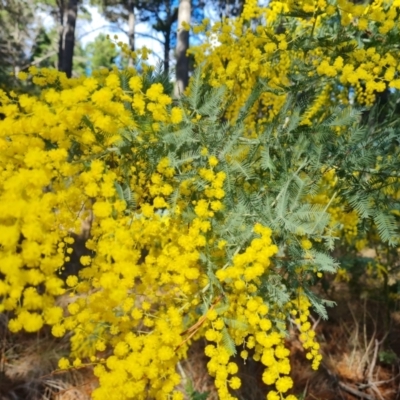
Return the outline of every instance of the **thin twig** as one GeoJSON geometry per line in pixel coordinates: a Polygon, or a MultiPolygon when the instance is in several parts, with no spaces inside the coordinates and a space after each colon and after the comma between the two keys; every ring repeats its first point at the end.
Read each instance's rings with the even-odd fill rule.
{"type": "Polygon", "coordinates": [[[398,389],[397,393],[396,398],[395,400],[399,400],[400,398],[400,383],[399,381],[398,389]]]}
{"type": "Polygon", "coordinates": [[[302,395],[305,400],[308,390],[309,382],[309,378],[306,383],[306,386],[305,387],[302,395]]]}
{"type": "MultiPolygon", "coordinates": [[[[376,326],[374,323],[374,331],[372,337],[370,341],[367,346],[367,342],[366,321],[366,312],[367,314],[366,307],[366,300],[365,298],[364,305],[364,327],[363,325],[364,341],[365,351],[361,360],[360,364],[360,368],[362,368],[365,362],[367,363],[370,368],[371,364],[369,360],[369,355],[371,347],[375,339],[376,335],[376,326]]],[[[364,374],[365,374],[365,369],[363,370],[364,374]]]]}
{"type": "Polygon", "coordinates": [[[373,379],[373,371],[375,367],[378,353],[379,345],[379,343],[377,339],[375,339],[375,344],[373,356],[372,361],[370,364],[368,373],[367,377],[369,382],[371,382],[373,379]]]}
{"type": "Polygon", "coordinates": [[[371,387],[372,390],[376,393],[380,400],[385,400],[378,389],[374,383],[371,387]]]}
{"type": "Polygon", "coordinates": [[[350,361],[350,365],[352,366],[357,348],[357,343],[359,344],[358,338],[359,332],[359,324],[349,304],[348,303],[348,307],[354,321],[356,327],[355,331],[355,335],[354,342],[355,344],[353,349],[351,353],[350,361]]]}
{"type": "Polygon", "coordinates": [[[347,392],[362,399],[370,400],[374,400],[374,398],[369,395],[351,387],[339,381],[338,383],[339,387],[346,391],[347,392]]]}
{"type": "Polygon", "coordinates": [[[321,316],[318,317],[318,319],[316,319],[312,316],[310,314],[310,318],[313,322],[312,331],[316,331],[315,330],[320,322],[321,320],[321,316]]]}
{"type": "MultiPolygon", "coordinates": [[[[395,375],[397,376],[391,378],[391,379],[379,381],[373,382],[373,384],[377,386],[389,383],[395,380],[399,377],[400,377],[400,374],[395,375]]],[[[366,383],[368,384],[359,384],[358,387],[361,390],[370,387],[371,383],[366,383]]]]}
{"type": "Polygon", "coordinates": [[[187,375],[183,368],[180,361],[179,363],[178,361],[177,365],[177,369],[178,367],[179,372],[182,377],[183,382],[182,382],[186,388],[187,382],[187,375]]]}
{"type": "Polygon", "coordinates": [[[47,54],[46,55],[39,58],[34,59],[33,61],[26,65],[21,67],[20,70],[21,71],[26,69],[32,66],[36,65],[45,60],[57,54],[57,51],[52,51],[47,54]]]}

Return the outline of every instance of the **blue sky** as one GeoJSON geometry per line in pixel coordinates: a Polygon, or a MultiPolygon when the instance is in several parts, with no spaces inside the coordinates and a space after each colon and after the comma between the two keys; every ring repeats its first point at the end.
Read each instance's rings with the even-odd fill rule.
{"type": "MultiPolygon", "coordinates": [[[[93,41],[100,33],[114,35],[118,35],[118,40],[128,43],[128,38],[126,34],[117,28],[103,17],[96,7],[88,5],[84,0],[86,10],[91,14],[90,20],[86,17],[78,17],[76,28],[76,39],[84,46],[93,41]]],[[[155,31],[149,23],[140,22],[135,25],[135,47],[138,48],[145,46],[153,52],[153,55],[149,57],[149,62],[154,65],[163,59],[163,53],[164,49],[162,44],[163,36],[160,32],[155,31]],[[159,39],[157,40],[152,40],[149,35],[159,39]],[[141,36],[144,33],[145,37],[141,36]]],[[[212,21],[218,20],[219,18],[212,6],[209,2],[204,9],[204,16],[208,18],[212,21]]],[[[54,26],[55,22],[52,16],[42,11],[41,14],[42,24],[48,28],[54,26]]],[[[126,23],[122,28],[127,31],[126,23]]]]}
{"type": "MultiPolygon", "coordinates": [[[[76,25],[76,38],[84,46],[93,41],[100,33],[113,35],[117,34],[120,41],[128,43],[128,38],[124,33],[117,29],[99,13],[96,7],[86,5],[86,9],[91,13],[91,21],[84,18],[78,18],[76,25]]],[[[156,54],[163,55],[163,48],[160,42],[139,36],[142,33],[162,39],[162,35],[158,32],[154,31],[149,24],[140,23],[135,26],[137,34],[135,41],[136,47],[139,48],[145,46],[150,49],[156,54]]],[[[42,23],[45,27],[49,28],[53,27],[55,23],[53,17],[43,11],[41,14],[42,23]]],[[[155,64],[158,62],[158,57],[154,56],[148,61],[155,64]]]]}

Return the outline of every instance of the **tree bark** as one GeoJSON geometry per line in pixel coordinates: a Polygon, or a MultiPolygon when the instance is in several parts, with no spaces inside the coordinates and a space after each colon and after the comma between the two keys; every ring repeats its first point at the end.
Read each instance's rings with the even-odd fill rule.
{"type": "Polygon", "coordinates": [[[59,10],[60,24],[59,35],[58,56],[58,63],[57,67],[59,71],[62,71],[63,65],[63,57],[64,37],[64,13],[65,7],[64,0],[58,0],[57,3],[59,10]]]}
{"type": "MultiPolygon", "coordinates": [[[[129,47],[131,51],[135,51],[135,0],[129,0],[127,5],[128,9],[128,33],[129,47]]],[[[134,63],[132,57],[129,57],[128,65],[132,68],[134,63]]]]}
{"type": "Polygon", "coordinates": [[[183,29],[182,23],[190,24],[191,10],[191,4],[190,0],[180,0],[179,4],[178,15],[178,28],[177,39],[176,56],[177,58],[176,71],[175,96],[178,97],[183,93],[188,84],[189,76],[189,60],[186,54],[189,46],[189,32],[183,29]]]}
{"type": "Polygon", "coordinates": [[[69,0],[68,5],[66,11],[66,18],[67,18],[65,26],[63,27],[62,38],[62,48],[60,49],[61,59],[59,62],[59,69],[66,73],[67,77],[72,77],[73,58],[75,42],[75,32],[76,22],[78,11],[78,0],[69,0]]]}
{"type": "Polygon", "coordinates": [[[164,66],[163,72],[167,75],[169,74],[170,62],[171,38],[172,30],[172,26],[178,17],[178,9],[175,7],[171,8],[171,3],[167,1],[166,8],[166,18],[162,19],[157,15],[157,24],[154,26],[157,31],[162,32],[164,39],[163,43],[164,47],[164,58],[163,62],[164,66]]]}
{"type": "Polygon", "coordinates": [[[170,25],[166,27],[165,36],[164,55],[164,73],[167,74],[169,73],[169,60],[170,46],[171,26],[172,25],[170,25]]]}

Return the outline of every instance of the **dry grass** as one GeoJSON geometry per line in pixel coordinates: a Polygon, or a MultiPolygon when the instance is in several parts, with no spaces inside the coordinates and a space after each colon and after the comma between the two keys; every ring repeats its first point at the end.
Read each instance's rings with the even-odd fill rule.
{"type": "MultiPolygon", "coordinates": [[[[400,312],[391,312],[390,321],[385,321],[386,305],[377,301],[355,298],[347,285],[330,282],[330,292],[324,295],[337,302],[337,306],[329,310],[329,321],[315,320],[315,327],[323,356],[323,362],[318,371],[313,371],[310,366],[310,362],[306,359],[304,350],[294,331],[290,332],[287,342],[291,352],[292,377],[295,383],[292,393],[305,400],[354,400],[358,399],[375,400],[400,400],[400,312]],[[385,358],[388,353],[391,359],[385,358]]],[[[184,379],[193,382],[193,388],[201,393],[209,392],[208,400],[218,399],[211,378],[207,375],[206,364],[208,360],[203,353],[205,342],[193,344],[188,360],[182,364],[184,379]]],[[[245,363],[239,357],[236,361],[240,367],[239,375],[242,380],[242,388],[234,393],[241,400],[264,400],[268,390],[262,382],[263,365],[250,360],[245,363]]]]}
{"type": "Polygon", "coordinates": [[[351,296],[346,285],[335,285],[331,299],[337,301],[337,306],[329,310],[329,321],[319,321],[316,328],[323,356],[323,361],[319,371],[315,372],[310,369],[303,352],[301,345],[295,337],[291,337],[289,342],[292,352],[292,375],[296,385],[294,392],[298,394],[302,393],[304,399],[323,400],[339,399],[396,400],[400,400],[400,323],[395,318],[385,321],[384,305],[376,301],[364,299],[358,299],[351,296]],[[385,358],[385,354],[391,356],[385,358]]]}
{"type": "MultiPolygon", "coordinates": [[[[386,315],[385,308],[377,301],[354,298],[346,284],[331,284],[330,298],[338,303],[336,307],[329,310],[329,321],[315,320],[315,327],[324,357],[322,365],[318,371],[313,371],[295,332],[291,332],[286,342],[291,351],[292,377],[295,383],[291,393],[296,394],[299,399],[316,400],[400,400],[400,312],[394,311],[389,316],[391,321],[385,321],[386,315]]],[[[90,369],[74,370],[58,374],[53,372],[56,368],[57,360],[68,353],[67,339],[56,340],[46,330],[34,335],[20,334],[11,336],[6,330],[7,316],[3,314],[0,319],[0,400],[88,400],[97,383],[90,369]]],[[[194,400],[193,393],[208,393],[207,400],[217,400],[218,396],[212,378],[208,375],[206,365],[209,359],[204,355],[205,339],[193,344],[186,359],[178,365],[178,371],[182,377],[182,382],[178,390],[185,393],[188,400],[194,400]]],[[[268,390],[262,382],[263,366],[259,363],[249,360],[245,364],[242,359],[236,358],[243,387],[234,393],[241,400],[263,400],[268,390]]]]}
{"type": "Polygon", "coordinates": [[[57,363],[59,358],[68,354],[68,345],[67,340],[57,340],[45,329],[36,334],[22,334],[12,335],[6,330],[7,314],[0,314],[0,400],[90,400],[90,393],[96,385],[90,370],[73,370],[61,373],[53,373],[57,368],[57,363]]]}

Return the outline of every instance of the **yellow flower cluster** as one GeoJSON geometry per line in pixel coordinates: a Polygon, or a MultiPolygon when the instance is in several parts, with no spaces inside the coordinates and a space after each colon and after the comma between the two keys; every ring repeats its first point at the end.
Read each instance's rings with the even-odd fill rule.
{"type": "Polygon", "coordinates": [[[265,367],[263,382],[268,385],[275,385],[277,391],[270,391],[266,399],[283,398],[291,400],[296,398],[291,395],[282,397],[294,384],[288,374],[290,373],[289,352],[285,347],[285,336],[280,329],[284,329],[285,325],[282,313],[272,305],[267,305],[257,293],[262,281],[261,277],[266,274],[271,266],[270,258],[278,252],[278,248],[271,242],[271,230],[257,223],[253,231],[260,236],[253,240],[243,253],[239,253],[234,256],[232,265],[218,271],[216,275],[227,290],[229,309],[222,315],[234,322],[227,324],[215,313],[208,316],[211,321],[211,328],[206,331],[205,336],[207,340],[215,343],[206,346],[206,353],[210,358],[208,369],[211,375],[216,377],[215,381],[220,399],[229,399],[234,398],[229,394],[228,387],[235,389],[240,388],[240,379],[234,376],[238,369],[237,365],[229,361],[231,355],[223,345],[226,332],[230,333],[235,346],[243,349],[240,354],[244,360],[249,356],[249,350],[253,352],[253,359],[262,363],[265,367]],[[280,324],[276,325],[276,320],[282,320],[280,324]]]}
{"type": "Polygon", "coordinates": [[[312,360],[312,368],[317,370],[322,359],[322,357],[319,351],[320,347],[319,343],[316,342],[315,337],[315,332],[312,328],[309,319],[310,312],[309,310],[311,305],[309,301],[306,296],[299,291],[298,299],[292,301],[293,308],[292,313],[295,317],[294,322],[298,327],[300,332],[300,339],[303,343],[303,348],[309,351],[306,354],[307,359],[312,360]]]}
{"type": "Polygon", "coordinates": [[[225,342],[233,339],[233,345],[255,350],[254,357],[266,365],[265,382],[276,385],[277,393],[286,393],[292,386],[288,353],[284,348],[284,336],[276,330],[272,321],[278,314],[256,294],[263,275],[267,274],[277,247],[271,243],[271,230],[258,224],[254,229],[256,238],[232,258],[232,266],[225,267],[227,241],[216,236],[212,227],[217,224],[224,210],[226,172],[219,170],[219,159],[206,149],[202,150],[203,165],[194,171],[189,163],[183,166],[181,173],[196,172],[191,178],[180,180],[168,157],[161,158],[155,166],[149,165],[145,154],[133,146],[130,153],[117,157],[115,148],[131,132],[136,132],[144,147],[157,144],[155,123],[178,124],[183,120],[184,111],[171,105],[171,100],[159,83],[145,88],[141,77],[133,73],[124,89],[118,71],[102,72],[85,79],[65,80],[62,74],[31,69],[30,73],[44,88],[39,96],[2,97],[1,146],[0,194],[1,198],[0,261],[0,279],[1,310],[14,312],[9,324],[10,331],[36,332],[45,324],[51,325],[54,337],[60,337],[71,331],[71,358],[62,358],[58,364],[61,369],[78,368],[86,363],[95,364],[95,373],[101,385],[93,393],[93,399],[156,398],[183,399],[182,394],[174,390],[181,380],[176,371],[176,363],[185,356],[191,340],[203,335],[211,342],[205,353],[210,356],[209,371],[215,378],[221,398],[233,398],[228,390],[240,388],[236,364],[229,361],[233,350],[225,342]],[[196,309],[210,283],[201,259],[206,254],[211,254],[220,268],[216,273],[226,291],[209,311],[205,308],[206,321],[195,330],[198,319],[196,309]],[[86,245],[93,253],[80,258],[81,268],[78,276],[69,274],[68,268],[74,240],[71,234],[80,234],[82,221],[91,218],[90,238],[86,245]],[[124,192],[129,188],[138,207],[130,210],[124,192]],[[67,310],[56,305],[57,297],[69,294],[67,310]],[[143,129],[134,117],[152,120],[151,129],[143,129]],[[194,217],[188,225],[180,216],[191,209],[194,217]],[[170,200],[177,189],[181,195],[175,203],[170,200]],[[64,282],[57,274],[64,269],[68,277],[64,282]]]}
{"type": "MultiPolygon", "coordinates": [[[[264,365],[263,383],[274,386],[266,400],[292,399],[289,356],[284,333],[293,316],[312,367],[317,368],[322,356],[309,320],[311,305],[304,293],[290,287],[279,306],[265,294],[265,284],[271,276],[279,280],[285,273],[304,276],[315,269],[313,263],[320,239],[314,231],[293,233],[297,254],[304,258],[283,271],[284,257],[276,258],[290,243],[281,243],[270,229],[245,214],[236,232],[250,228],[239,244],[231,233],[232,205],[242,192],[231,189],[235,185],[250,195],[262,188],[267,190],[268,173],[261,171],[258,179],[229,176],[232,166],[253,158],[248,145],[282,108],[290,88],[303,73],[316,82],[317,95],[299,123],[312,126],[322,118],[329,102],[345,102],[352,90],[361,104],[371,104],[377,92],[399,87],[399,56],[390,45],[378,49],[367,42],[357,47],[353,38],[346,36],[333,53],[329,46],[312,44],[307,52],[297,44],[300,40],[318,38],[337,15],[345,28],[363,34],[398,32],[398,2],[376,1],[367,7],[342,0],[273,1],[260,9],[256,0],[248,0],[240,18],[222,21],[205,33],[210,41],[195,51],[198,64],[203,61],[212,87],[226,86],[235,95],[225,117],[234,124],[259,77],[268,79],[269,90],[265,90],[255,104],[236,149],[225,155],[203,141],[203,127],[210,123],[200,109],[192,109],[183,101],[173,101],[162,84],[146,78],[151,68],[144,66],[142,75],[134,67],[122,72],[102,70],[87,78],[69,79],[53,70],[31,68],[20,79],[30,79],[41,88],[38,95],[0,93],[0,181],[0,312],[11,312],[9,330],[33,332],[49,324],[54,337],[71,336],[71,356],[60,359],[61,370],[91,363],[101,385],[93,392],[93,399],[183,399],[183,395],[175,389],[181,380],[175,366],[186,356],[190,343],[201,336],[207,340],[208,372],[214,377],[220,399],[233,399],[232,391],[241,387],[237,365],[232,359],[237,349],[244,360],[250,357],[264,365]],[[74,238],[81,233],[82,224],[90,222],[90,235],[85,245],[92,253],[81,257],[79,273],[67,270],[74,251],[74,238]],[[181,160],[176,149],[190,142],[180,141],[185,124],[197,124],[190,143],[197,148],[186,148],[181,160]],[[288,11],[295,15],[287,29],[277,29],[288,11]],[[56,304],[62,295],[68,304],[64,309],[56,304]],[[220,45],[212,47],[216,37],[220,45]]],[[[323,204],[333,218],[325,230],[341,229],[347,241],[366,244],[358,234],[359,217],[356,212],[343,212],[343,204],[333,195],[339,178],[332,169],[326,171],[309,203],[323,204]]],[[[288,110],[288,119],[295,110],[288,110]]]]}
{"type": "MultiPolygon", "coordinates": [[[[269,87],[276,90],[262,95],[254,110],[259,113],[261,107],[266,122],[270,120],[283,105],[284,95],[278,93],[280,87],[292,85],[301,72],[311,77],[325,77],[315,89],[321,93],[309,112],[310,116],[317,116],[326,111],[327,102],[339,98],[348,99],[353,89],[356,93],[356,98],[359,103],[369,106],[374,103],[376,95],[389,88],[400,89],[400,60],[395,41],[387,42],[384,35],[397,35],[400,29],[399,20],[400,5],[399,1],[379,0],[361,5],[347,0],[334,0],[272,1],[265,7],[260,7],[257,0],[246,1],[241,16],[235,19],[225,20],[213,26],[206,34],[210,40],[190,51],[195,55],[197,64],[204,63],[210,67],[210,81],[213,86],[226,85],[230,92],[235,92],[237,97],[231,108],[231,116],[238,115],[242,104],[254,87],[259,77],[267,78],[269,87]],[[336,19],[339,14],[342,26],[353,32],[336,44],[325,45],[326,27],[336,24],[336,19]],[[316,39],[305,52],[295,44],[300,41],[306,37],[316,39]],[[298,17],[290,19],[292,26],[282,29],[288,12],[298,17]],[[324,84],[328,81],[333,84],[327,97],[328,89],[324,84]],[[335,46],[335,53],[330,46],[335,46]],[[377,45],[377,41],[385,43],[377,45]],[[215,46],[216,41],[221,45],[215,46]]],[[[311,123],[306,118],[305,123],[311,123]]]]}
{"type": "MultiPolygon", "coordinates": [[[[137,132],[144,139],[155,132],[155,123],[179,124],[183,117],[183,110],[170,106],[172,101],[160,84],[153,84],[142,92],[141,79],[132,71],[129,86],[124,88],[118,71],[96,73],[93,77],[69,80],[57,71],[29,69],[33,82],[43,87],[39,96],[1,94],[3,119],[0,123],[0,198],[1,202],[0,233],[0,311],[13,311],[8,327],[13,333],[22,329],[28,332],[38,331],[44,324],[52,325],[53,336],[59,337],[72,330],[72,367],[79,367],[83,356],[98,364],[95,371],[102,385],[94,394],[94,398],[138,398],[157,397],[171,393],[180,380],[175,370],[177,360],[185,354],[186,345],[175,351],[182,341],[183,317],[192,297],[207,283],[198,263],[199,255],[198,249],[205,245],[203,233],[209,228],[196,220],[184,231],[179,220],[156,214],[156,210],[168,206],[165,200],[174,190],[168,182],[174,173],[167,159],[161,159],[150,179],[143,173],[148,166],[143,159],[132,164],[128,181],[133,187],[142,186],[135,195],[142,203],[138,213],[127,213],[127,202],[117,191],[127,177],[121,173],[125,160],[115,156],[115,145],[129,132],[137,131],[138,125],[131,112],[141,117],[143,113],[154,122],[151,129],[137,132]],[[93,256],[82,256],[80,276],[70,275],[65,282],[57,274],[68,265],[73,248],[73,234],[80,234],[82,222],[92,215],[93,221],[87,247],[94,251],[93,256]],[[56,304],[57,298],[69,292],[72,296],[66,312],[56,304]],[[103,360],[95,355],[109,346],[113,348],[113,355],[103,360]],[[132,102],[132,108],[126,107],[128,101],[132,102]]],[[[220,174],[214,186],[219,192],[224,178],[220,174]]],[[[70,364],[68,359],[61,359],[59,368],[68,368],[70,364]]],[[[173,395],[174,400],[182,398],[179,393],[173,395]]]]}
{"type": "Polygon", "coordinates": [[[335,236],[344,238],[347,244],[355,244],[355,241],[359,233],[358,231],[359,217],[355,210],[350,211],[345,209],[349,207],[339,198],[335,199],[333,196],[338,180],[334,169],[330,169],[324,173],[319,189],[319,194],[312,197],[311,202],[327,206],[331,217],[329,225],[329,228],[335,230],[335,236]]]}
{"type": "Polygon", "coordinates": [[[357,236],[358,232],[358,228],[359,218],[357,212],[353,210],[349,212],[343,212],[343,206],[338,206],[336,207],[331,207],[330,212],[332,216],[331,226],[333,227],[335,226],[339,228],[339,231],[342,231],[347,242],[352,243],[357,236]]]}

